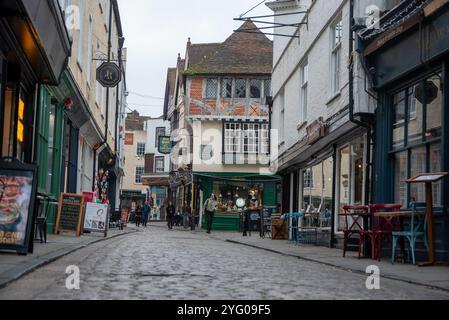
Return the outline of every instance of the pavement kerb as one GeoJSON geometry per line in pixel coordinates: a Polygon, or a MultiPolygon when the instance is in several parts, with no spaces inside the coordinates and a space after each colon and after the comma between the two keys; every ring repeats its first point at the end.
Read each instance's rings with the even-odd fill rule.
{"type": "Polygon", "coordinates": [[[131,234],[138,232],[138,230],[133,230],[124,233],[116,234],[111,236],[93,240],[87,243],[81,244],[71,248],[58,250],[47,254],[41,257],[38,257],[32,260],[25,264],[25,267],[19,270],[13,270],[11,273],[12,275],[3,280],[0,279],[0,289],[1,289],[7,286],[11,283],[32,272],[35,270],[40,268],[62,258],[70,254],[85,248],[91,245],[101,242],[113,239],[119,237],[131,234]]]}
{"type": "MultiPolygon", "coordinates": [[[[326,262],[316,259],[308,258],[293,254],[289,254],[279,251],[262,247],[255,245],[237,241],[236,240],[226,239],[225,242],[241,245],[273,253],[278,254],[285,256],[292,257],[302,260],[320,264],[336,268],[345,271],[363,275],[366,276],[366,273],[358,269],[351,268],[345,267],[339,265],[326,262]]],[[[402,278],[393,275],[387,274],[383,274],[382,277],[388,279],[402,282],[417,285],[435,290],[441,290],[439,291],[449,292],[449,290],[446,288],[438,286],[402,278]]]]}

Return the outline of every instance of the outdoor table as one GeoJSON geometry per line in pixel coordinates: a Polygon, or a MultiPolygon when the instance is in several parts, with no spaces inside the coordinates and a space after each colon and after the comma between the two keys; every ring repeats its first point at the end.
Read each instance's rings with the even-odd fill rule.
{"type": "Polygon", "coordinates": [[[435,243],[433,231],[433,184],[441,180],[449,175],[447,172],[437,173],[421,174],[413,178],[405,181],[410,184],[424,183],[425,185],[427,221],[428,225],[428,231],[429,253],[429,261],[425,263],[418,265],[422,267],[438,265],[443,265],[447,266],[449,263],[438,262],[436,261],[435,252],[435,243]]]}

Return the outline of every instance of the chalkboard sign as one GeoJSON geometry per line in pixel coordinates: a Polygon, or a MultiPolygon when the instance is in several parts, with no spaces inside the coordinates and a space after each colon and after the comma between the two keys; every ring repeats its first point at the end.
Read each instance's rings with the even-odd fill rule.
{"type": "Polygon", "coordinates": [[[66,194],[62,193],[60,197],[59,203],[58,214],[56,225],[56,233],[58,234],[62,231],[71,231],[75,232],[77,236],[81,236],[81,225],[83,218],[84,199],[82,195],[70,194],[66,194]]]}

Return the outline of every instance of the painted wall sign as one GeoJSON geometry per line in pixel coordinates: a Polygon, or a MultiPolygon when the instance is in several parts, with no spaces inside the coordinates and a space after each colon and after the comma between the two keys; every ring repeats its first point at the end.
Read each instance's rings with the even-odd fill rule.
{"type": "Polygon", "coordinates": [[[170,154],[172,150],[172,144],[171,137],[169,136],[160,136],[159,139],[158,148],[158,152],[162,154],[170,154]]]}
{"type": "Polygon", "coordinates": [[[16,251],[21,254],[32,253],[32,242],[33,212],[36,194],[36,167],[27,165],[10,160],[0,160],[0,249],[16,251]]]}

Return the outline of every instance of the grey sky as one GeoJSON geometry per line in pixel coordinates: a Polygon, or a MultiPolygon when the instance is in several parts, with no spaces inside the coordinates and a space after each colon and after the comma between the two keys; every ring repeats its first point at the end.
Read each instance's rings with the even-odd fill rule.
{"type": "MultiPolygon", "coordinates": [[[[119,0],[123,27],[126,40],[125,45],[128,49],[127,68],[127,79],[128,89],[131,93],[128,98],[129,108],[138,110],[141,114],[156,117],[162,114],[163,100],[144,98],[132,93],[149,96],[162,98],[164,94],[167,68],[175,66],[178,52],[184,58],[187,39],[191,37],[192,43],[220,42],[225,40],[242,22],[232,20],[248,10],[262,0],[167,0],[163,1],[155,0],[119,0]]],[[[253,15],[272,13],[264,4],[252,12],[253,15]]]]}

